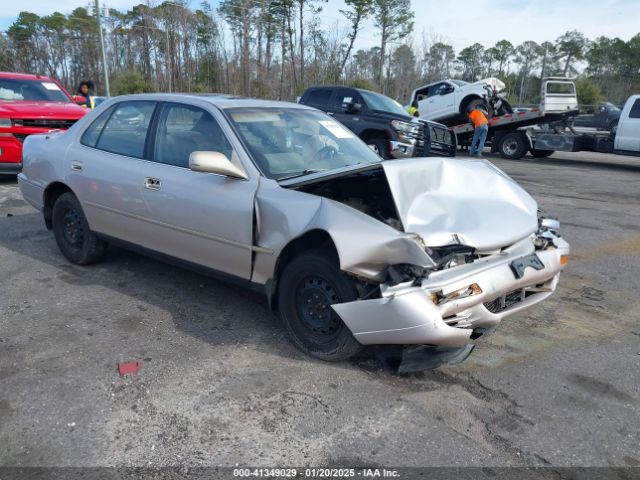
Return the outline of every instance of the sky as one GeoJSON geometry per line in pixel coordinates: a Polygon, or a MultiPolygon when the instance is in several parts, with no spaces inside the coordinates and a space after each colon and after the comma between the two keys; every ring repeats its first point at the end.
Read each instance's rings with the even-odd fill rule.
{"type": "MultiPolygon", "coordinates": [[[[487,48],[503,38],[517,44],[529,39],[537,42],[552,41],[568,30],[579,30],[592,40],[599,36],[619,37],[626,41],[640,32],[640,0],[411,0],[415,16],[413,40],[416,45],[421,45],[424,37],[429,43],[440,40],[452,44],[457,51],[478,41],[487,48]]],[[[45,15],[57,10],[67,14],[78,6],[86,6],[94,0],[0,0],[0,30],[6,30],[23,10],[45,15]]],[[[338,33],[346,33],[348,26],[339,10],[345,8],[343,0],[329,0],[320,16],[322,27],[338,33]]],[[[378,44],[379,38],[372,22],[367,21],[359,37],[355,48],[367,48],[378,44]]],[[[143,2],[139,0],[100,0],[101,4],[122,10],[143,2]]],[[[198,8],[202,0],[189,0],[188,5],[193,9],[198,8]]],[[[161,0],[151,0],[152,4],[161,3],[161,0]]],[[[218,0],[211,0],[212,5],[217,5],[218,0]]]]}

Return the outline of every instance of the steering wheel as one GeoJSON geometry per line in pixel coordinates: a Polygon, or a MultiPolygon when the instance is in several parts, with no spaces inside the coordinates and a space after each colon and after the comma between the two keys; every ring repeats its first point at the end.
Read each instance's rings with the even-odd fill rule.
{"type": "Polygon", "coordinates": [[[338,151],[335,147],[330,145],[326,145],[315,153],[311,159],[310,164],[318,160],[331,159],[338,155],[338,151]]]}

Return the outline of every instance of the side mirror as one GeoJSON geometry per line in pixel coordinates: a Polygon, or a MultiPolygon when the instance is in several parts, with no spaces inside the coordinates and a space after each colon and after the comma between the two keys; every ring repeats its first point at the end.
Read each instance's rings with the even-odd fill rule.
{"type": "Polygon", "coordinates": [[[350,102],[343,105],[343,107],[347,113],[356,113],[361,111],[363,106],[359,103],[354,103],[350,102]]]}
{"type": "Polygon", "coordinates": [[[83,96],[78,95],[74,95],[72,98],[75,104],[82,105],[82,106],[86,105],[87,101],[87,99],[83,96]]]}
{"type": "Polygon", "coordinates": [[[245,172],[235,165],[222,153],[214,151],[195,151],[190,154],[189,161],[189,167],[192,171],[217,174],[233,178],[244,179],[248,178],[245,172]]]}

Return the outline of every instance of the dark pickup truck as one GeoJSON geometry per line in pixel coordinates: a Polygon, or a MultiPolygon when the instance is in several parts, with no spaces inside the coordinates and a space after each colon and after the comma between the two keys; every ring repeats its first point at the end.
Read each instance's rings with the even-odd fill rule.
{"type": "Polygon", "coordinates": [[[453,157],[456,153],[456,137],[447,127],[441,124],[410,117],[400,104],[388,97],[368,90],[338,86],[312,86],[306,90],[300,99],[299,103],[314,107],[332,116],[356,134],[384,159],[432,156],[444,156],[453,157]]]}

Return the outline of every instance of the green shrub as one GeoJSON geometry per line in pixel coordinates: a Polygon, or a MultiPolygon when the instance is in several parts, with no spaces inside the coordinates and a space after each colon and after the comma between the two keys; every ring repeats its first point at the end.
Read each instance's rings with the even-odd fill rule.
{"type": "Polygon", "coordinates": [[[112,95],[119,95],[139,93],[150,93],[158,90],[152,84],[148,83],[140,73],[136,72],[127,72],[113,78],[111,91],[112,95]]]}
{"type": "Polygon", "coordinates": [[[578,100],[578,105],[593,105],[602,100],[603,100],[603,95],[599,87],[591,80],[586,78],[576,80],[576,88],[578,100]]]}

